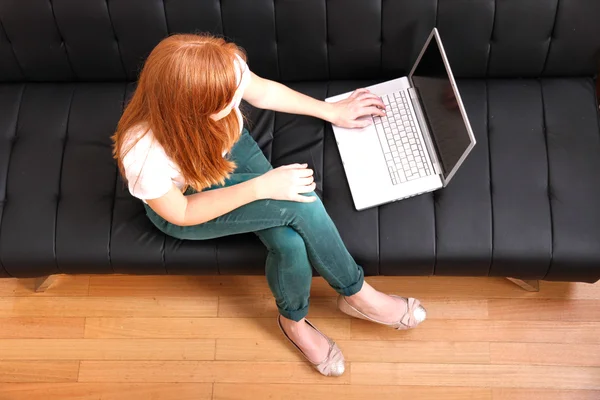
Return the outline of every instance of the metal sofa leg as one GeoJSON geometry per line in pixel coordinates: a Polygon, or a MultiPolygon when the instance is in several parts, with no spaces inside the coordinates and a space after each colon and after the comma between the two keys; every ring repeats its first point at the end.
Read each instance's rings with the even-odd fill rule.
{"type": "Polygon", "coordinates": [[[527,291],[534,292],[539,292],[539,280],[523,280],[512,278],[505,278],[507,279],[513,283],[517,285],[527,291]]]}
{"type": "Polygon", "coordinates": [[[35,278],[34,288],[35,292],[45,292],[56,280],[57,279],[57,275],[48,275],[50,276],[46,276],[35,278]]]}

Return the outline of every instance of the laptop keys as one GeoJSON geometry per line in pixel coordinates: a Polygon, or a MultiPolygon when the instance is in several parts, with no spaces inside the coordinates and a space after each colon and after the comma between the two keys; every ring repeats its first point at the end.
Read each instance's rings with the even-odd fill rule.
{"type": "Polygon", "coordinates": [[[415,123],[410,111],[406,95],[402,91],[380,97],[388,109],[388,114],[384,117],[373,117],[375,125],[389,171],[391,181],[394,185],[422,177],[431,175],[430,169],[426,163],[426,159],[420,141],[417,137],[415,123]]]}

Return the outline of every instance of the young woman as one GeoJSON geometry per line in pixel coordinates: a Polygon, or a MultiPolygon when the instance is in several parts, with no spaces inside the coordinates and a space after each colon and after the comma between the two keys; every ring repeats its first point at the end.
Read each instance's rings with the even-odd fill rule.
{"type": "Polygon", "coordinates": [[[329,104],[298,93],[278,83],[261,78],[248,69],[243,51],[234,44],[215,37],[184,34],[170,36],[158,44],[145,62],[135,94],[127,106],[113,138],[115,158],[133,196],[143,200],[149,219],[164,233],[179,239],[201,240],[254,231],[267,248],[266,277],[279,311],[278,322],[283,333],[319,372],[330,377],[344,373],[344,359],[338,346],[306,320],[313,266],[339,294],[338,305],[343,313],[399,329],[413,328],[425,319],[425,310],[416,299],[390,296],[377,291],[365,282],[362,268],[357,265],[345,247],[332,221],[314,191],[313,171],[304,164],[292,164],[273,169],[247,130],[243,129],[243,119],[238,107],[242,99],[257,107],[283,112],[310,115],[344,127],[364,127],[369,123],[359,117],[385,114],[383,102],[365,89],[356,90],[349,99],[329,104]]]}

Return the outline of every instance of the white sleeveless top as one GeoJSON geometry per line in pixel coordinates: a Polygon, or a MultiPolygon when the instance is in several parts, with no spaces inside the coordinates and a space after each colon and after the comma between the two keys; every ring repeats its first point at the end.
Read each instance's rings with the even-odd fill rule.
{"type": "MultiPolygon", "coordinates": [[[[177,166],[166,154],[163,148],[154,138],[152,133],[149,129],[146,134],[133,146],[123,159],[123,164],[129,190],[132,195],[144,201],[159,198],[168,193],[174,183],[181,190],[186,184],[177,166]]],[[[234,97],[234,110],[237,115],[241,129],[243,129],[243,119],[239,107],[244,91],[250,82],[251,75],[246,63],[239,56],[236,63],[236,74],[238,81],[238,89],[234,97]]],[[[130,130],[127,134],[127,138],[125,142],[125,148],[127,141],[138,139],[147,130],[140,126],[139,128],[130,130]]]]}

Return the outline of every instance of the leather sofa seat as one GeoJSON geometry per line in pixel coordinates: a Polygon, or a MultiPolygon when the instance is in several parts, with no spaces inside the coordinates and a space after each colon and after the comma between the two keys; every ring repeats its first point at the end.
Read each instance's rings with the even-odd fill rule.
{"type": "Polygon", "coordinates": [[[330,124],[313,118],[256,110],[246,105],[248,127],[273,165],[307,161],[316,172],[318,191],[351,253],[370,275],[438,275],[489,276],[589,282],[600,280],[600,126],[594,88],[600,50],[600,1],[400,0],[85,0],[5,0],[0,2],[0,277],[37,277],[56,273],[211,274],[262,274],[266,251],[253,234],[200,242],[179,241],[161,234],[147,221],[142,204],[128,194],[112,158],[110,137],[135,86],[140,67],[152,48],[169,33],[206,32],[224,36],[246,49],[251,70],[263,77],[279,81],[318,99],[408,74],[433,26],[438,27],[477,139],[476,147],[446,189],[361,212],[355,212],[330,124]]]}
{"type": "MultiPolygon", "coordinates": [[[[360,212],[355,211],[330,125],[314,118],[271,112],[244,106],[248,128],[274,166],[307,161],[316,172],[317,190],[349,249],[369,275],[430,275],[511,276],[520,278],[597,281],[600,252],[600,138],[592,79],[460,80],[459,85],[478,144],[447,189],[360,212]]],[[[194,242],[173,239],[156,230],[145,217],[142,204],[130,196],[112,161],[110,136],[122,112],[123,103],[135,87],[127,83],[32,83],[0,85],[0,168],[2,203],[0,233],[1,274],[20,277],[67,273],[202,274],[263,274],[266,251],[254,235],[241,235],[215,240],[194,242]]],[[[292,82],[290,87],[320,99],[374,83],[370,81],[292,82]]]]}

